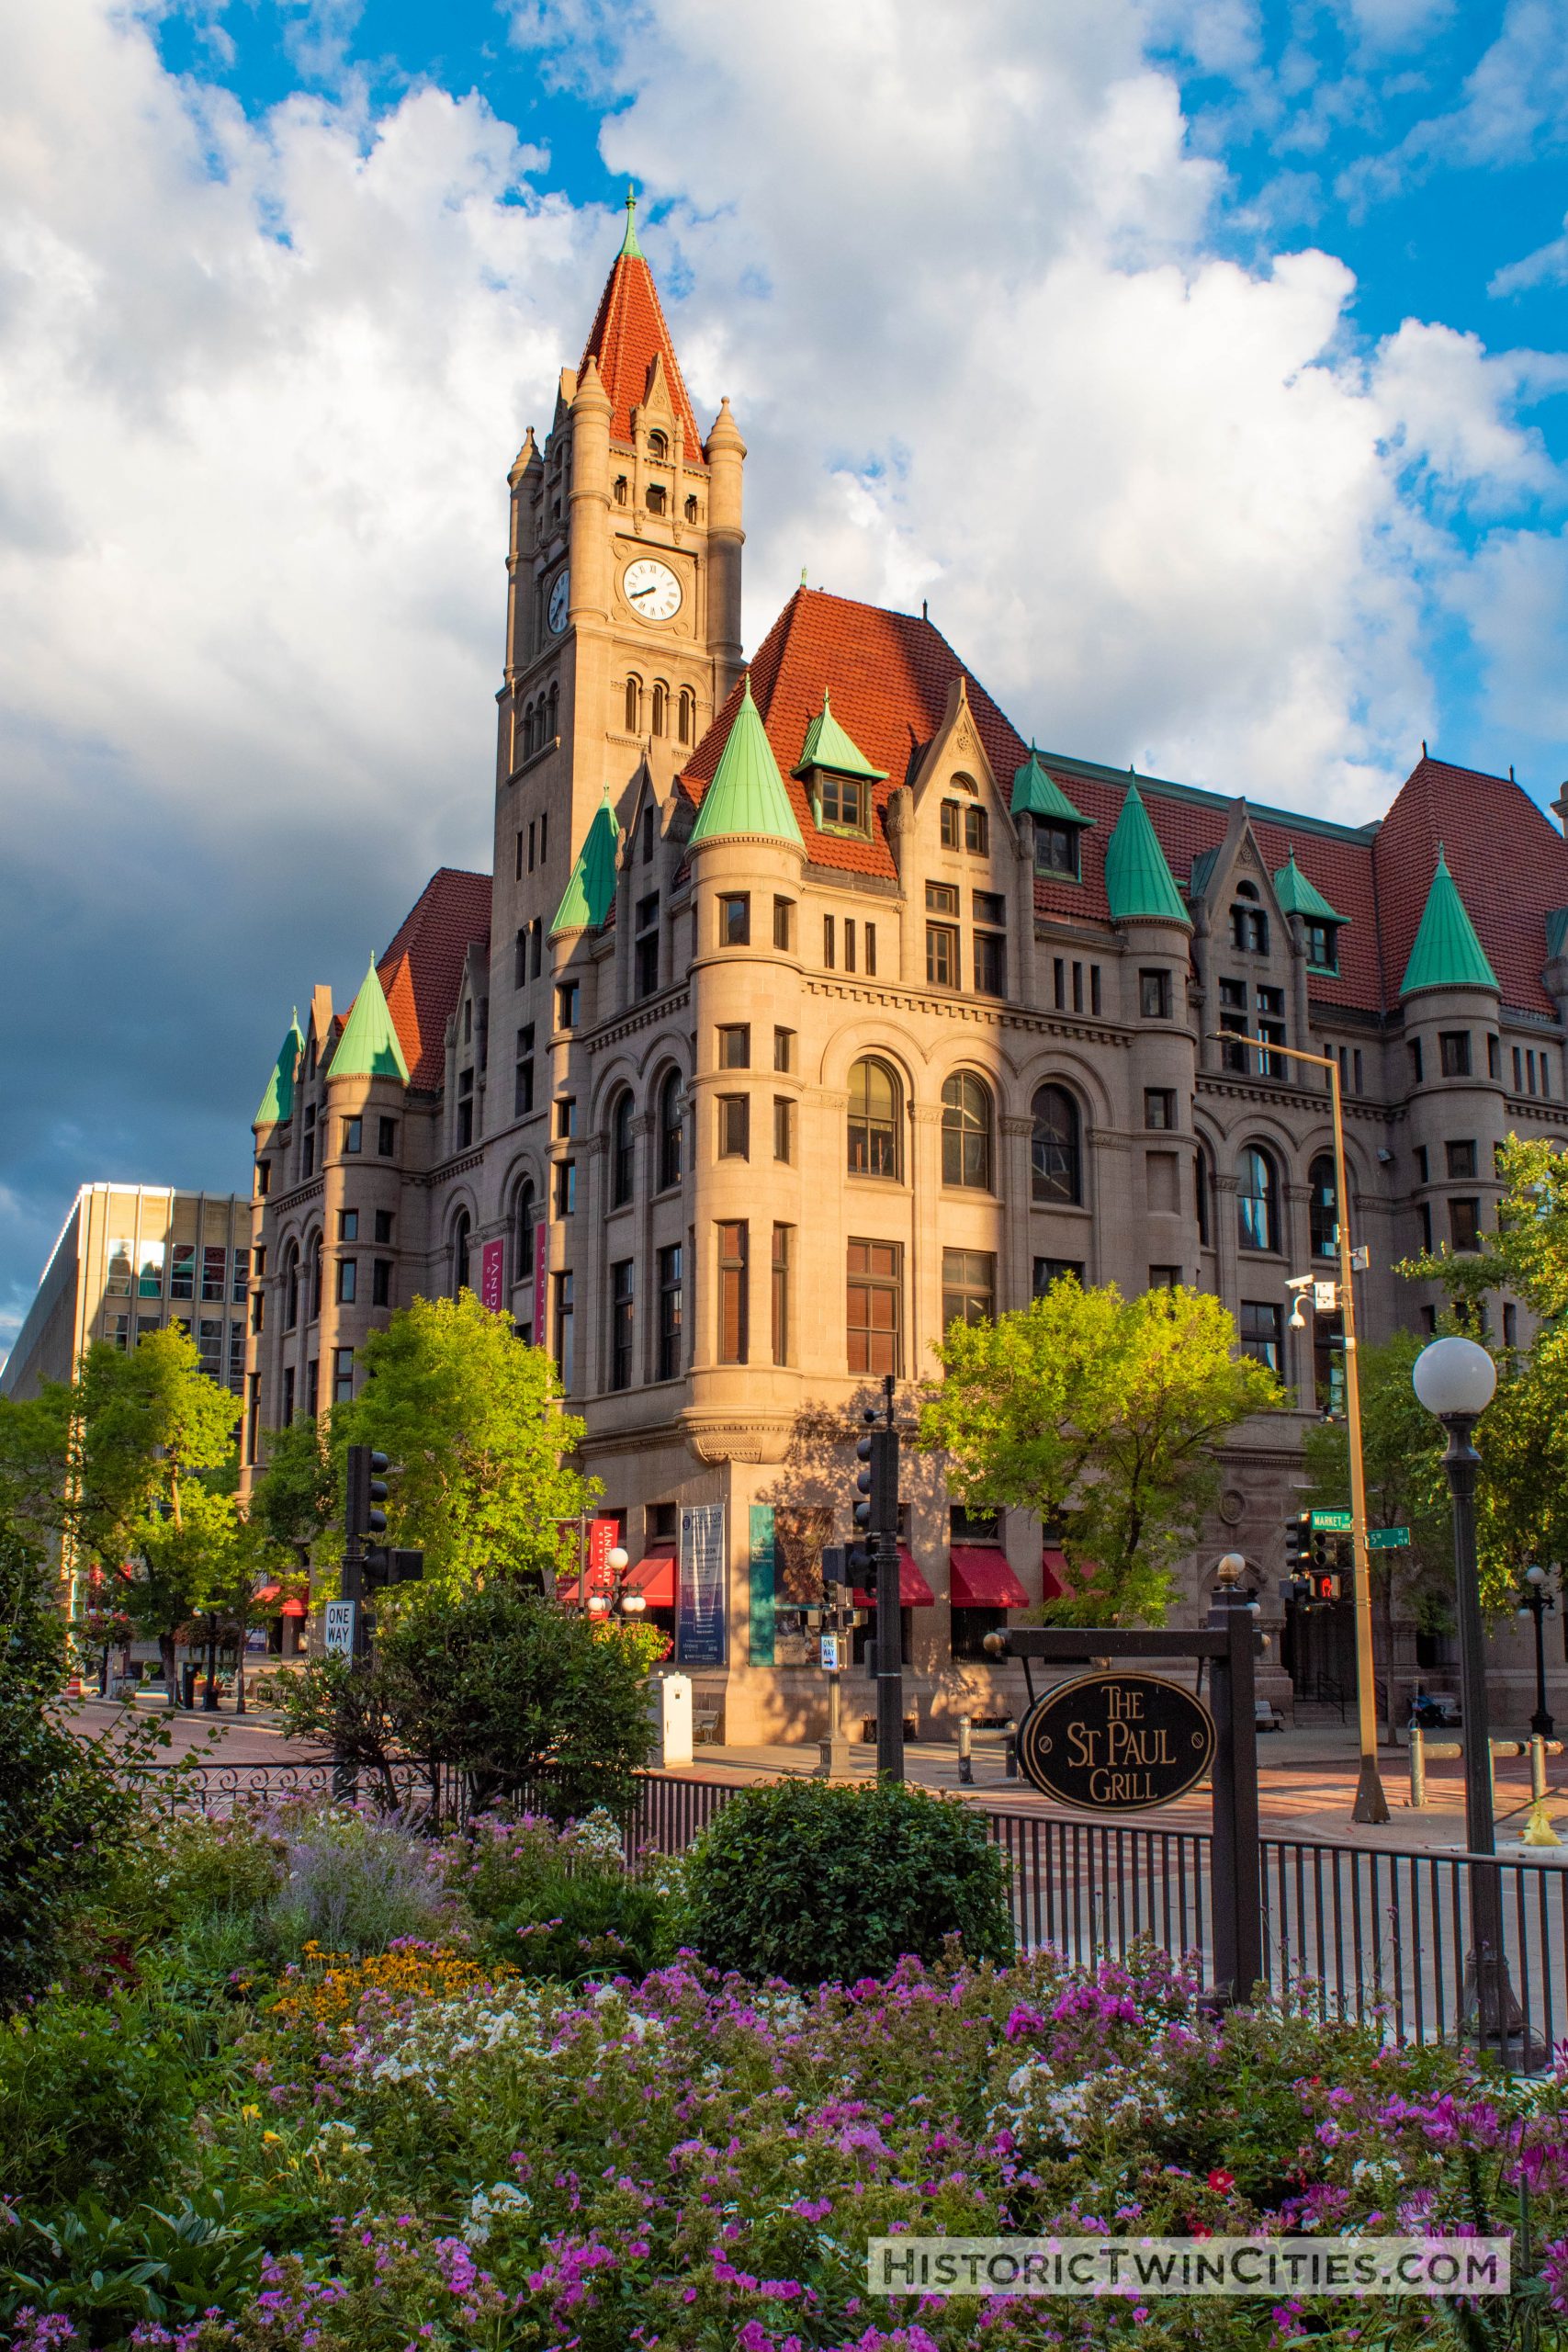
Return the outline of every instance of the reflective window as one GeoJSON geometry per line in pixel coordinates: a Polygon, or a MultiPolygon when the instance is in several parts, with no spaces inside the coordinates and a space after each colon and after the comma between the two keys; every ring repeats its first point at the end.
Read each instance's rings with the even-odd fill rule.
{"type": "Polygon", "coordinates": [[[988,1088],[972,1073],[960,1071],[944,1082],[942,1100],[942,1182],[945,1185],[989,1190],[992,1182],[992,1108],[988,1088]]]}
{"type": "Polygon", "coordinates": [[[900,1130],[901,1090],[896,1073],[884,1061],[866,1057],[857,1062],[851,1072],[848,1122],[848,1170],[852,1173],[899,1181],[901,1171],[900,1130]]]}
{"type": "Polygon", "coordinates": [[[1081,1123],[1077,1103],[1067,1089],[1053,1084],[1039,1089],[1032,1101],[1032,1196],[1036,1203],[1058,1202],[1077,1204],[1082,1199],[1081,1123]]]}
{"type": "Polygon", "coordinates": [[[1239,1247],[1247,1250],[1274,1251],[1279,1249],[1278,1184],[1273,1163],[1267,1154],[1254,1147],[1243,1150],[1238,1162],[1236,1191],[1239,1247]]]}

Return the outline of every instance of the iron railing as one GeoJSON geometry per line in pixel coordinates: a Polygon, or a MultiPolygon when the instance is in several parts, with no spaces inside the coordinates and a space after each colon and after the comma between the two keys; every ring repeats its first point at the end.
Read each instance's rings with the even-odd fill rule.
{"type": "MultiPolygon", "coordinates": [[[[1464,2013],[1469,1939],[1469,1872],[1476,1866],[1496,1870],[1503,1890],[1506,1961],[1529,2041],[1541,2050],[1568,2042],[1568,1868],[1545,1859],[1419,1852],[1314,1839],[1265,1837],[1261,1841],[1265,1951],[1271,1988],[1302,1997],[1323,2017],[1378,2023],[1392,2041],[1426,2043],[1455,2036],[1464,2013]]],[[[1089,1821],[1057,1815],[985,1808],[987,1832],[1011,1863],[1011,1900],[1018,1941],[1026,1951],[1049,1947],[1081,1964],[1153,1946],[1205,1970],[1213,1961],[1211,1834],[1203,1829],[1089,1821]]],[[[629,1856],[683,1851],[739,1791],[739,1783],[639,1772],[632,1803],[615,1809],[629,1856]]],[[[332,1793],[330,1762],[269,1764],[195,1763],[150,1769],[148,1775],[176,1802],[220,1815],[242,1804],[332,1793]]],[[[433,1826],[457,1824],[498,1793],[525,1809],[544,1809],[545,1789],[410,1761],[391,1767],[397,1802],[433,1826]]],[[[363,1792],[373,1801],[378,1788],[367,1773],[363,1792]]]]}

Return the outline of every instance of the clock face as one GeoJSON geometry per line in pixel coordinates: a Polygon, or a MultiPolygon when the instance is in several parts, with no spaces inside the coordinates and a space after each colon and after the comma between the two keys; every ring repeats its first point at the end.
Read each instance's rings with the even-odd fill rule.
{"type": "Polygon", "coordinates": [[[551,633],[559,634],[566,626],[570,598],[570,571],[564,568],[557,576],[551,587],[547,608],[547,620],[551,633]]]}
{"type": "Polygon", "coordinates": [[[673,616],[682,602],[681,582],[668,566],[653,559],[640,559],[628,565],[623,579],[624,593],[633,610],[642,617],[663,621],[673,616]]]}

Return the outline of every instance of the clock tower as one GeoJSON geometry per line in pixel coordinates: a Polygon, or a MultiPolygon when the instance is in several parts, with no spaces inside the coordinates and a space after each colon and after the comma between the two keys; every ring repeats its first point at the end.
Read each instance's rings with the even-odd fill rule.
{"type": "Polygon", "coordinates": [[[685,765],[741,669],[740,587],[743,445],[726,400],[705,441],[698,429],[651,274],[637,236],[634,194],[627,192],[626,230],[577,369],[563,369],[551,426],[541,452],[531,428],[512,470],[505,673],[499,702],[491,994],[498,1014],[511,989],[540,975],[542,943],[593,815],[606,797],[619,825],[629,824],[650,787],[661,831],[674,775],[685,765]]]}

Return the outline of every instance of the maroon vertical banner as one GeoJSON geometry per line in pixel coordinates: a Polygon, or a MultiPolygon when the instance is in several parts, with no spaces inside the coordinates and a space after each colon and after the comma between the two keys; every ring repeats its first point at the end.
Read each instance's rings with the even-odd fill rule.
{"type": "Polygon", "coordinates": [[[481,1296],[484,1306],[491,1311],[501,1311],[503,1302],[503,1281],[504,1240],[499,1237],[483,1243],[481,1258],[481,1296]]]}
{"type": "Polygon", "coordinates": [[[596,1517],[590,1521],[588,1531],[588,1585],[591,1591],[608,1590],[612,1580],[609,1566],[609,1554],[615,1545],[618,1535],[618,1520],[613,1517],[596,1517]]]}

